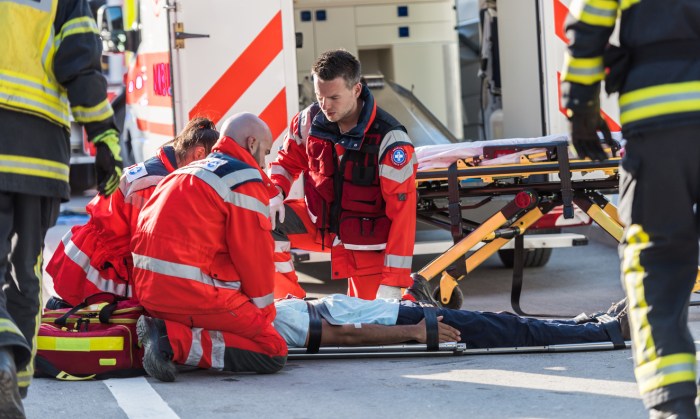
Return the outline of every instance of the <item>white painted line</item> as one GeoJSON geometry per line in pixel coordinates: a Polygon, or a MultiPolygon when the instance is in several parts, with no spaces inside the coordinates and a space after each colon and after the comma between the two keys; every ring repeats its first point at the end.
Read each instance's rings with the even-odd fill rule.
{"type": "Polygon", "coordinates": [[[103,381],[113,395],[121,409],[125,412],[126,416],[131,419],[179,419],[179,417],[168,405],[150,385],[144,377],[133,377],[135,378],[113,379],[103,381]]]}

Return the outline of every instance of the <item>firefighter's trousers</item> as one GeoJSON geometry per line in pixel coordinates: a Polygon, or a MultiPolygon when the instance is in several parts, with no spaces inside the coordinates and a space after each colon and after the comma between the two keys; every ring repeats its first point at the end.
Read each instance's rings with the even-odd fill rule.
{"type": "Polygon", "coordinates": [[[18,369],[18,384],[21,389],[29,386],[33,372],[33,359],[36,352],[36,338],[42,303],[41,292],[42,288],[43,254],[44,240],[48,229],[56,223],[61,199],[34,195],[4,192],[0,192],[0,285],[0,347],[12,347],[15,355],[15,362],[18,369]]]}
{"type": "Polygon", "coordinates": [[[687,126],[636,134],[627,136],[626,153],[621,163],[620,178],[620,216],[626,226],[620,249],[622,280],[630,305],[630,321],[636,379],[646,407],[651,408],[669,400],[696,397],[696,368],[695,345],[687,324],[689,300],[698,268],[698,248],[700,185],[700,126],[687,126]]]}

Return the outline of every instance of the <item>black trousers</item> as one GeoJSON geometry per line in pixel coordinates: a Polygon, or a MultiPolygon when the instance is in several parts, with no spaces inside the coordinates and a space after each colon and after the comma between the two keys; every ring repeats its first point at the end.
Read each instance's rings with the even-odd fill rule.
{"type": "Polygon", "coordinates": [[[42,298],[41,298],[43,263],[42,255],[45,237],[48,229],[55,224],[60,206],[60,199],[33,195],[4,192],[0,191],[0,279],[2,286],[0,293],[0,347],[9,347],[13,349],[18,370],[18,381],[20,388],[29,386],[33,370],[33,356],[36,351],[36,337],[41,311],[42,298]]]}
{"type": "MultiPolygon", "coordinates": [[[[611,341],[602,324],[591,322],[577,325],[573,320],[544,320],[522,317],[506,312],[499,313],[446,309],[438,309],[437,315],[444,317],[443,322],[461,331],[461,340],[471,348],[491,348],[504,347],[539,346],[559,344],[570,344],[611,341]]],[[[423,308],[409,302],[402,302],[398,314],[397,324],[401,325],[416,324],[424,318],[423,308]]]]}
{"type": "Polygon", "coordinates": [[[696,394],[696,377],[695,345],[687,324],[689,300],[698,268],[698,205],[700,198],[700,125],[671,128],[635,134],[628,137],[620,172],[620,218],[626,226],[620,249],[622,282],[630,302],[630,321],[636,377],[646,407],[650,408],[676,398],[694,398],[696,394]]]}

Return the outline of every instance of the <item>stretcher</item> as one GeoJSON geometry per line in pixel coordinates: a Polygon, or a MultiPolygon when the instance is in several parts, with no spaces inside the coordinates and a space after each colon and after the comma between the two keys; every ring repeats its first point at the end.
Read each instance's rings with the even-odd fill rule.
{"type": "MultiPolygon", "coordinates": [[[[574,352],[617,349],[612,342],[599,342],[576,344],[564,344],[540,346],[488,348],[467,348],[465,343],[449,342],[440,344],[438,350],[430,352],[425,344],[407,344],[372,346],[342,347],[321,347],[317,353],[307,353],[306,348],[289,348],[288,360],[321,359],[366,358],[434,356],[486,355],[491,354],[574,352]]],[[[625,344],[625,348],[630,348],[631,344],[628,340],[625,344]]]]}
{"type": "Polygon", "coordinates": [[[463,298],[457,284],[490,256],[513,240],[515,251],[511,304],[515,313],[532,316],[551,316],[547,314],[527,314],[521,309],[520,304],[523,276],[523,236],[538,220],[558,207],[562,208],[564,219],[574,218],[574,204],[619,242],[622,238],[623,228],[615,207],[605,195],[618,193],[618,148],[606,149],[610,157],[605,163],[575,159],[565,135],[530,139],[519,139],[420,147],[416,149],[419,165],[417,177],[418,205],[417,218],[427,224],[450,231],[454,245],[413,275],[429,281],[439,276],[439,284],[434,291],[435,298],[445,307],[460,308],[463,298]],[[469,210],[481,207],[497,197],[505,201],[505,205],[486,219],[478,222],[469,218],[469,210]],[[477,202],[465,204],[469,200],[477,202]]]}

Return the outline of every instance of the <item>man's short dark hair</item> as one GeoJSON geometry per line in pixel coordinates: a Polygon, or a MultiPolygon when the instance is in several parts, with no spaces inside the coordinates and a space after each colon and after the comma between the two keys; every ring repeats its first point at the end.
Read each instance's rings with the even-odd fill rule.
{"type": "Polygon", "coordinates": [[[357,58],[347,51],[343,49],[336,49],[323,52],[314,63],[311,70],[313,75],[325,81],[329,81],[341,76],[345,81],[348,89],[360,82],[361,72],[361,65],[357,58]]]}

